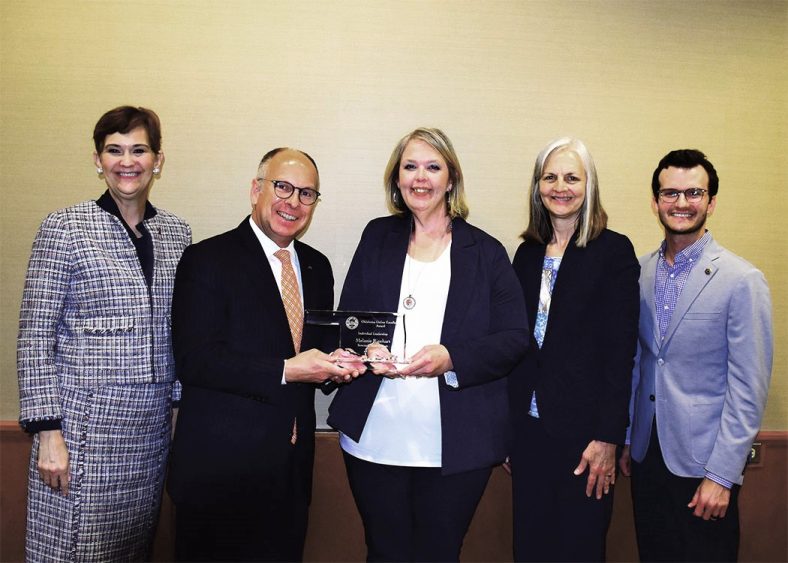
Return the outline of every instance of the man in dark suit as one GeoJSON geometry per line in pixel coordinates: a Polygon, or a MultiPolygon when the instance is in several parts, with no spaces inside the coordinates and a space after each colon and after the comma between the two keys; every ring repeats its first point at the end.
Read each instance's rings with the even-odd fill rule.
{"type": "Polygon", "coordinates": [[[294,561],[302,558],[311,488],[315,420],[313,384],[358,375],[336,364],[326,350],[328,339],[314,327],[303,325],[303,308],[328,309],[333,308],[333,274],[326,256],[294,239],[308,227],[320,195],[318,171],[313,159],[301,151],[279,148],[264,155],[251,186],[252,214],[235,229],[186,248],[177,270],[173,302],[173,341],[177,374],[184,387],[171,458],[168,490],[176,506],[176,557],[180,560],[267,560],[294,561]]]}

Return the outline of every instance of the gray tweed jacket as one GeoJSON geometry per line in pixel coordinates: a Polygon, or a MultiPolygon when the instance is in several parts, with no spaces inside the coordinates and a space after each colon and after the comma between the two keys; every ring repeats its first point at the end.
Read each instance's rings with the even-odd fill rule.
{"type": "Polygon", "coordinates": [[[191,230],[186,223],[171,213],[158,209],[156,215],[143,222],[153,238],[154,272],[150,294],[133,244],[119,219],[101,208],[93,200],[51,213],[43,222],[35,238],[24,287],[17,347],[17,364],[20,398],[20,424],[62,418],[60,388],[171,382],[176,380],[171,345],[170,312],[175,270],[183,250],[191,242],[191,230]]]}

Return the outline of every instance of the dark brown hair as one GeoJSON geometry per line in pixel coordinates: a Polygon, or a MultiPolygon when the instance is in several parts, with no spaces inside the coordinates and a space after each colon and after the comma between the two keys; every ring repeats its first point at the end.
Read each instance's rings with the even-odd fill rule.
{"type": "Polygon", "coordinates": [[[696,149],[681,149],[670,152],[661,159],[653,173],[652,178],[652,193],[655,200],[658,200],[660,187],[659,176],[662,170],[672,167],[684,169],[691,169],[701,165],[707,173],[709,178],[708,185],[709,199],[715,197],[718,191],[719,179],[716,170],[704,153],[696,149]]]}
{"type": "Polygon", "coordinates": [[[116,133],[125,134],[139,127],[143,127],[146,131],[150,147],[153,152],[158,154],[161,149],[161,127],[159,118],[156,113],[149,109],[141,107],[121,106],[104,113],[96,124],[94,129],[93,138],[96,152],[100,154],[103,150],[106,137],[111,134],[116,133]]]}

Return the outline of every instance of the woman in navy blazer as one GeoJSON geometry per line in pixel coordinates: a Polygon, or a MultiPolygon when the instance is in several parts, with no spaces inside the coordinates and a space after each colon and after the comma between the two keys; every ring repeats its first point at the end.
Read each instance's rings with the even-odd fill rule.
{"type": "Polygon", "coordinates": [[[530,192],[530,221],[513,262],[525,299],[532,339],[526,358],[509,378],[514,437],[511,458],[514,516],[514,556],[516,561],[592,561],[604,559],[604,541],[611,511],[617,446],[623,445],[628,421],[628,405],[639,315],[638,264],[631,242],[624,236],[606,229],[607,216],[600,202],[595,165],[585,145],[580,140],[564,138],[550,143],[537,157],[530,192]]]}
{"type": "MultiPolygon", "coordinates": [[[[464,537],[494,465],[502,462],[507,453],[508,401],[506,375],[522,358],[528,343],[527,322],[521,290],[501,243],[463,220],[467,216],[461,167],[448,138],[440,130],[419,128],[403,138],[393,152],[384,176],[389,206],[395,215],[373,220],[364,231],[346,279],[339,307],[345,310],[395,311],[399,314],[391,352],[410,362],[375,364],[374,371],[340,388],[330,408],[329,424],[340,431],[349,480],[364,525],[369,561],[457,561],[464,537]]],[[[389,349],[371,345],[366,354],[389,358],[389,349]]]]}

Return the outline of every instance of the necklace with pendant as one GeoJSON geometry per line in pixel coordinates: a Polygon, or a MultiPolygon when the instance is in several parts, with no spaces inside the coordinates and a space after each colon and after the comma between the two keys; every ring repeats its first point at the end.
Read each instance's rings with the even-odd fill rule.
{"type": "Polygon", "coordinates": [[[411,283],[411,266],[414,259],[407,255],[407,265],[408,273],[407,275],[409,291],[408,295],[403,299],[402,303],[404,308],[408,310],[412,310],[416,305],[416,300],[413,296],[413,291],[419,280],[426,266],[423,266],[419,272],[416,278],[416,283],[414,284],[411,283]]]}
{"type": "MultiPolygon", "coordinates": [[[[414,260],[410,255],[406,256],[407,271],[408,287],[409,291],[407,296],[402,300],[402,304],[405,309],[410,311],[410,310],[414,309],[417,303],[415,297],[413,296],[413,292],[419,281],[422,274],[428,265],[424,263],[416,278],[415,283],[411,283],[411,265],[414,260]]],[[[452,230],[452,225],[450,217],[446,230],[446,234],[451,234],[452,230]]],[[[411,228],[412,232],[415,232],[415,223],[413,218],[411,218],[411,228]]],[[[441,252],[442,255],[443,250],[441,252]]]]}

